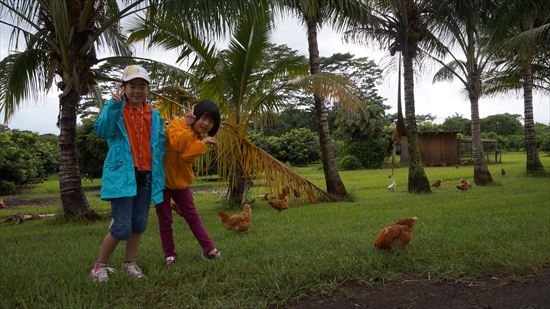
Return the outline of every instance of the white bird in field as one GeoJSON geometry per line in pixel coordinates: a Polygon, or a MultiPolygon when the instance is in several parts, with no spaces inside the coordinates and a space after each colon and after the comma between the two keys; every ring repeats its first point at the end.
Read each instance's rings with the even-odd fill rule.
{"type": "Polygon", "coordinates": [[[395,181],[395,180],[386,188],[390,191],[394,191],[396,189],[397,185],[395,181]]]}

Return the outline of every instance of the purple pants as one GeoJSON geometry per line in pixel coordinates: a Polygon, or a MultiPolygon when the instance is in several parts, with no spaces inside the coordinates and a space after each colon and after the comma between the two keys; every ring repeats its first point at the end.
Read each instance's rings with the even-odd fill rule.
{"type": "Polygon", "coordinates": [[[214,243],[210,238],[202,223],[193,201],[192,192],[189,188],[178,190],[174,190],[166,188],[163,193],[164,198],[163,203],[159,204],[155,207],[158,218],[160,235],[164,256],[176,256],[172,225],[172,210],[170,206],[171,200],[172,198],[179,209],[195,237],[204,251],[204,255],[215,249],[214,243]]]}

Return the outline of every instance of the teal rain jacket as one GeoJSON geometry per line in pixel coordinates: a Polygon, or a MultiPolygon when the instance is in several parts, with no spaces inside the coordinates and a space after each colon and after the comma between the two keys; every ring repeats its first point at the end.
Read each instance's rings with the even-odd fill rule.
{"type": "MultiPolygon", "coordinates": [[[[104,162],[102,178],[101,199],[108,200],[115,198],[136,196],[136,184],[134,163],[128,135],[124,125],[122,114],[124,101],[124,96],[122,103],[112,99],[107,102],[101,112],[99,117],[94,124],[94,129],[97,135],[107,140],[109,149],[104,162]]],[[[158,204],[163,201],[163,190],[165,185],[164,162],[163,158],[166,145],[166,140],[164,131],[163,122],[158,111],[153,107],[151,121],[151,134],[152,176],[151,203],[158,204]]]]}

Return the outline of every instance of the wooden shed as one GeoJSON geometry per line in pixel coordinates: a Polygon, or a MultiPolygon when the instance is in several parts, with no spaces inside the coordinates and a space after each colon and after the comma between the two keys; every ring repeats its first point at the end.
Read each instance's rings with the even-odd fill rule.
{"type": "MultiPolygon", "coordinates": [[[[427,166],[444,166],[455,165],[459,163],[459,145],[457,136],[458,132],[420,132],[418,135],[418,140],[422,162],[427,166]]],[[[401,157],[400,164],[405,165],[409,163],[409,156],[407,142],[407,137],[401,137],[401,157]]]]}

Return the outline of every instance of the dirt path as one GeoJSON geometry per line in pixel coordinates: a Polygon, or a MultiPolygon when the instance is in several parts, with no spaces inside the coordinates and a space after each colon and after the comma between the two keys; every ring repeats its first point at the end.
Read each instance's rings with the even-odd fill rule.
{"type": "Polygon", "coordinates": [[[550,308],[550,268],[546,268],[532,275],[510,278],[489,278],[451,282],[441,282],[412,280],[389,284],[378,284],[371,287],[350,284],[341,288],[330,296],[323,296],[319,295],[299,301],[285,308],[313,309],[360,308],[394,308],[409,309],[418,308],[427,309],[432,308],[459,309],[468,308],[505,309],[510,308],[519,309],[550,308]]]}

